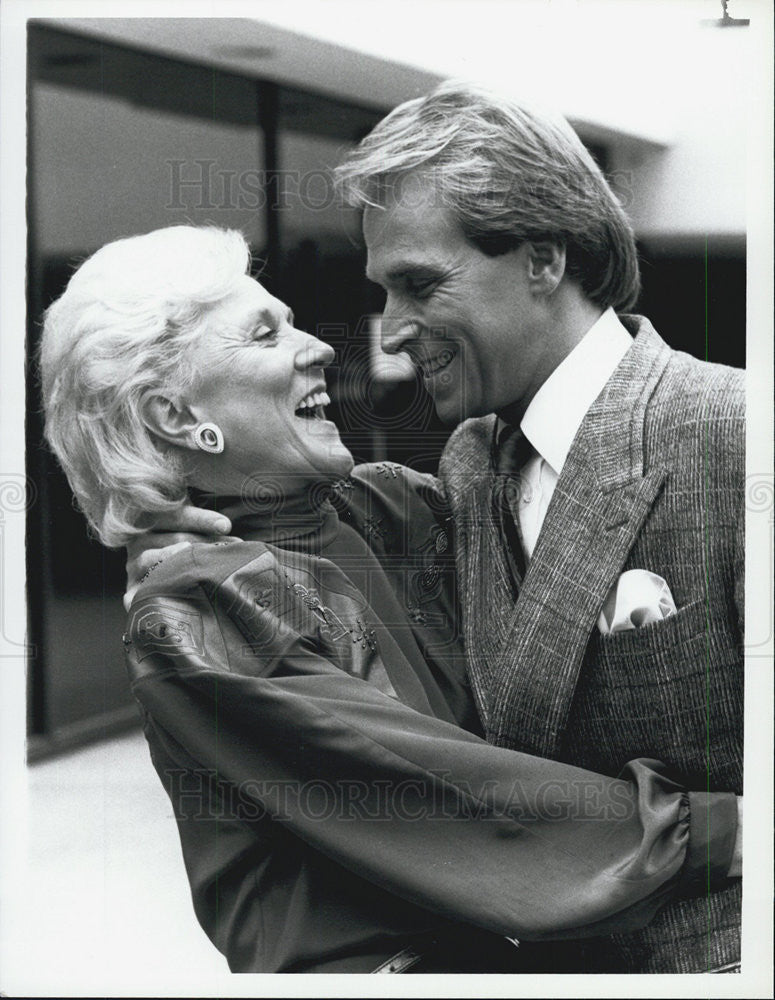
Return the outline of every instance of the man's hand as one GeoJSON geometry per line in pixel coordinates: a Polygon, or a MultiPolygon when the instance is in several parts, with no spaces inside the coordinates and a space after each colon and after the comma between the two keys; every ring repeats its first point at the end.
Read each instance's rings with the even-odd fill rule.
{"type": "Polygon", "coordinates": [[[150,569],[187,545],[194,543],[222,541],[231,532],[231,521],[222,514],[188,505],[173,515],[157,520],[155,530],[136,537],[127,547],[127,588],[123,599],[124,607],[128,610],[137,588],[150,569]]]}

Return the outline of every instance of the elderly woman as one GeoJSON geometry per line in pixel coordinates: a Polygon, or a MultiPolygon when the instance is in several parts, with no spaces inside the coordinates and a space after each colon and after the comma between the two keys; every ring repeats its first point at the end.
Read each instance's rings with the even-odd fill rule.
{"type": "Polygon", "coordinates": [[[46,315],[41,356],[47,436],[91,525],[105,545],[121,546],[191,500],[228,515],[242,540],[183,546],[153,567],[135,593],[124,641],[131,684],[141,708],[152,759],[174,807],[197,917],[234,971],[525,971],[531,961],[516,939],[545,940],[641,926],[666,901],[703,879],[727,876],[735,830],[735,796],[688,794],[663,775],[657,762],[634,761],[620,780],[490,746],[484,741],[470,698],[458,636],[447,513],[432,478],[385,465],[357,469],[324,411],[331,347],[294,327],[291,311],[248,275],[249,250],[238,232],[177,227],[109,244],[84,263],[46,315]]]}

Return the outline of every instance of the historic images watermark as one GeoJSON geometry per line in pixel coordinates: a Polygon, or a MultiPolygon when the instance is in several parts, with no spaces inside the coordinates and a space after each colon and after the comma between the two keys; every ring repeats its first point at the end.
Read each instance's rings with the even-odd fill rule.
{"type": "MultiPolygon", "coordinates": [[[[238,171],[212,158],[167,159],[168,189],[164,208],[170,211],[200,210],[219,211],[250,211],[266,209],[281,212],[299,208],[309,212],[322,212],[345,207],[346,201],[332,170],[318,169],[303,171],[288,169],[279,170],[251,169],[238,171]]],[[[447,203],[448,195],[443,183],[420,189],[412,175],[400,175],[385,181],[380,190],[380,198],[388,197],[391,201],[408,208],[428,203],[429,197],[441,206],[447,203]]],[[[634,194],[633,171],[624,169],[608,171],[604,175],[625,210],[632,205],[634,194]]],[[[543,194],[539,183],[526,191],[524,187],[504,192],[481,191],[480,198],[493,204],[508,201],[529,195],[531,199],[540,199],[543,194]]],[[[433,166],[423,171],[423,178],[433,177],[433,166]]],[[[569,175],[568,184],[580,182],[569,175]]]]}
{"type": "Polygon", "coordinates": [[[215,769],[170,769],[163,771],[163,779],[179,819],[202,821],[255,821],[265,817],[285,823],[298,818],[309,822],[399,822],[510,821],[521,824],[576,821],[605,822],[630,820],[636,810],[632,789],[627,783],[592,777],[570,781],[548,779],[535,785],[516,779],[507,787],[493,779],[484,780],[475,788],[446,770],[430,771],[424,777],[395,780],[325,779],[294,780],[246,779],[232,785],[215,769]]]}

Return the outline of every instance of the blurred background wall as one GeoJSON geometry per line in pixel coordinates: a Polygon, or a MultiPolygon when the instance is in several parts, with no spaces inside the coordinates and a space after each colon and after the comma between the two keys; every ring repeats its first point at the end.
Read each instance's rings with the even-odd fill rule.
{"type": "MultiPolygon", "coordinates": [[[[180,222],[240,227],[250,240],[263,284],[293,306],[299,324],[336,346],[331,412],[358,461],[391,459],[431,472],[447,436],[418,382],[380,379],[369,357],[369,319],[382,309],[380,291],[366,282],[358,212],[338,206],[327,172],[390,108],[450,75],[473,77],[560,108],[571,120],[613,183],[635,224],[643,263],[643,295],[638,307],[672,346],[730,365],[745,364],[745,105],[747,94],[747,28],[705,25],[722,14],[719,2],[629,2],[629,31],[611,29],[614,2],[565,5],[483,2],[469,6],[465,31],[453,4],[396,2],[388,7],[345,3],[308,6],[255,4],[263,19],[52,19],[28,24],[28,354],[34,358],[43,310],[62,291],[75,264],[109,240],[180,222]]],[[[30,639],[38,650],[29,670],[29,753],[33,760],[136,724],[136,712],[126,687],[122,655],[124,558],[90,539],[63,476],[41,443],[40,403],[33,364],[28,370],[27,464],[39,496],[29,513],[27,570],[30,639]]]]}

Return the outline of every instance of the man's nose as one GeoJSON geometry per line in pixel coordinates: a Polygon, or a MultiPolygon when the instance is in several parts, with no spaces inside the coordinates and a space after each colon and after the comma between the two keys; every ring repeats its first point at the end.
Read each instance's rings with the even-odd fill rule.
{"type": "Polygon", "coordinates": [[[389,294],[380,324],[381,347],[386,354],[395,354],[401,351],[407,342],[416,337],[416,322],[403,310],[398,305],[389,294]]]}
{"type": "Polygon", "coordinates": [[[295,366],[299,371],[314,367],[324,368],[331,364],[335,357],[335,351],[331,346],[313,335],[297,330],[297,334],[301,339],[295,358],[295,366]]]}

